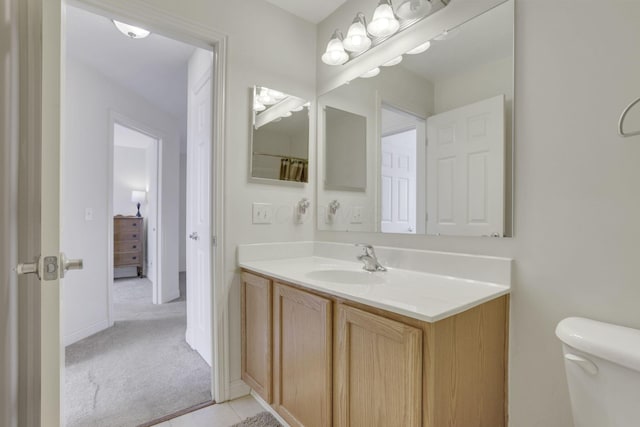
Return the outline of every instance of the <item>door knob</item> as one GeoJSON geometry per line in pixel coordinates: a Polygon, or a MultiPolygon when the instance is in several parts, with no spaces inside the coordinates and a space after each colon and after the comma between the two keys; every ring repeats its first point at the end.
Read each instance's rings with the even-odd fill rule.
{"type": "Polygon", "coordinates": [[[83,270],[83,259],[68,259],[64,253],[61,253],[60,258],[60,278],[64,278],[66,271],[71,270],[83,270]]]}
{"type": "Polygon", "coordinates": [[[194,232],[189,235],[189,238],[196,241],[199,240],[199,237],[197,232],[194,232]]]}
{"type": "Polygon", "coordinates": [[[35,274],[40,278],[39,269],[39,257],[34,260],[34,263],[19,263],[14,270],[15,270],[18,275],[35,274]]]}

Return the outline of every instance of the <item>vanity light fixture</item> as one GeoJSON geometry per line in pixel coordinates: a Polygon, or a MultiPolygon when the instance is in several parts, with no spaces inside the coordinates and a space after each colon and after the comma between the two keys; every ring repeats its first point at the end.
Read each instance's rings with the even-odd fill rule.
{"type": "Polygon", "coordinates": [[[123,34],[133,39],[141,39],[146,37],[150,35],[150,31],[145,29],[128,24],[116,20],[112,20],[113,23],[118,30],[123,34]]]}
{"type": "Polygon", "coordinates": [[[429,49],[431,47],[431,43],[432,42],[428,41],[418,46],[417,47],[406,52],[406,54],[413,55],[422,53],[429,49]]]}
{"type": "Polygon", "coordinates": [[[427,14],[431,11],[432,5],[430,0],[406,0],[401,3],[396,12],[399,17],[406,20],[417,19],[421,18],[427,14]]]}
{"type": "MultiPolygon", "coordinates": [[[[326,65],[341,65],[365,52],[373,46],[380,44],[398,32],[403,31],[425,18],[433,11],[434,0],[396,0],[400,3],[395,13],[391,0],[380,0],[369,23],[362,12],[358,12],[349,27],[346,38],[338,28],[333,33],[325,51],[321,58],[326,65]]],[[[429,42],[407,53],[416,54],[429,48],[429,42]]],[[[451,0],[436,0],[446,7],[451,0]]]]}
{"type": "Polygon", "coordinates": [[[382,64],[382,66],[388,67],[393,66],[398,64],[403,61],[403,56],[401,55],[387,62],[382,64]]]}
{"type": "Polygon", "coordinates": [[[265,87],[262,87],[257,97],[257,101],[261,104],[265,105],[271,105],[276,104],[277,100],[273,95],[269,89],[265,87]]]}
{"type": "Polygon", "coordinates": [[[458,34],[458,30],[459,29],[455,28],[453,29],[445,30],[434,38],[434,40],[439,41],[449,40],[450,39],[454,37],[458,34]]]}
{"type": "Polygon", "coordinates": [[[349,59],[349,55],[345,51],[343,43],[343,34],[339,30],[335,30],[333,34],[331,39],[328,44],[326,50],[321,59],[325,63],[329,65],[340,65],[345,63],[349,59]]]}
{"type": "Polygon", "coordinates": [[[265,110],[266,109],[265,105],[262,104],[256,100],[255,99],[253,106],[253,110],[257,112],[260,112],[265,110]]]}
{"type": "Polygon", "coordinates": [[[391,0],[381,0],[374,12],[373,17],[367,28],[368,32],[375,37],[387,37],[395,34],[398,30],[400,25],[395,15],[391,4],[391,0]]]}
{"type": "Polygon", "coordinates": [[[380,72],[380,68],[378,67],[375,68],[359,76],[362,78],[369,78],[377,76],[380,72]]]}
{"type": "Polygon", "coordinates": [[[344,49],[348,51],[358,53],[367,50],[371,45],[371,40],[367,33],[365,16],[362,12],[358,12],[351,25],[343,42],[344,49]]]}

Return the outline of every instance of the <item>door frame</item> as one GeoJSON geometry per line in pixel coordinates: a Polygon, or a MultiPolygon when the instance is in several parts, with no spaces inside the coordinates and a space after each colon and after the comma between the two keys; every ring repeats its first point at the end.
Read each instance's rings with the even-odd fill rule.
{"type": "MultiPolygon", "coordinates": [[[[22,8],[20,38],[28,43],[20,62],[25,67],[20,84],[26,108],[21,110],[21,123],[26,123],[26,114],[28,110],[38,113],[30,116],[29,131],[25,144],[28,149],[24,160],[29,166],[20,175],[30,177],[29,182],[35,185],[32,193],[48,207],[59,206],[59,202],[47,196],[46,183],[41,183],[40,156],[57,161],[59,168],[59,148],[61,133],[64,80],[63,76],[64,6],[68,4],[143,26],[152,31],[213,51],[215,60],[212,90],[213,123],[211,168],[213,180],[210,212],[214,215],[212,224],[217,243],[212,252],[212,344],[213,363],[211,379],[212,398],[219,403],[228,400],[229,392],[228,315],[224,277],[224,170],[224,142],[226,135],[226,99],[227,35],[196,22],[173,15],[149,3],[125,0],[27,0],[22,8]],[[44,138],[48,140],[43,152],[39,149],[44,138]]],[[[39,332],[23,335],[26,347],[21,354],[32,354],[35,360],[25,368],[31,385],[21,392],[21,413],[43,425],[59,426],[62,421],[53,415],[61,413],[62,373],[64,362],[61,337],[50,337],[41,343],[41,336],[39,332]],[[58,346],[57,356],[42,360],[40,354],[54,355],[58,346]]],[[[35,326],[47,321],[60,321],[59,314],[45,309],[39,311],[41,295],[44,301],[59,297],[57,280],[44,285],[37,281],[39,289],[20,302],[21,307],[28,306],[35,312],[27,322],[35,326]]],[[[26,244],[40,246],[40,235],[29,231],[19,235],[25,236],[26,244]]],[[[34,212],[34,218],[26,226],[40,227],[40,211],[34,212]]],[[[59,222],[59,215],[52,215],[46,220],[59,222]]],[[[48,247],[41,247],[43,253],[51,252],[48,247]]],[[[27,198],[20,199],[23,207],[27,198]]]]}
{"type": "MultiPolygon", "coordinates": [[[[115,144],[114,125],[119,125],[140,133],[154,139],[156,157],[155,174],[154,178],[157,190],[156,201],[155,221],[157,225],[156,230],[156,244],[154,260],[155,278],[153,285],[152,303],[157,304],[162,300],[162,269],[163,259],[157,255],[162,253],[162,231],[163,227],[161,207],[163,198],[162,175],[163,146],[165,139],[161,132],[116,111],[109,110],[109,143],[107,155],[107,223],[108,234],[107,265],[107,274],[108,322],[109,326],[113,326],[113,291],[114,275],[113,256],[114,248],[113,197],[115,173],[114,168],[114,158],[115,144]]],[[[144,248],[148,253],[149,249],[145,240],[144,248]]],[[[152,231],[146,230],[145,237],[152,231]]]]}

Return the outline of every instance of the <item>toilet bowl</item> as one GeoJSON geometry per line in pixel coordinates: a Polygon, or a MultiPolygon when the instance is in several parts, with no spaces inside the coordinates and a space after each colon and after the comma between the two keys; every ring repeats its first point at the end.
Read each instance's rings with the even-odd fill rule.
{"type": "Polygon", "coordinates": [[[563,343],[563,352],[575,427],[640,427],[640,330],[605,323],[583,318],[571,317],[560,321],[556,329],[556,335],[563,343]]]}

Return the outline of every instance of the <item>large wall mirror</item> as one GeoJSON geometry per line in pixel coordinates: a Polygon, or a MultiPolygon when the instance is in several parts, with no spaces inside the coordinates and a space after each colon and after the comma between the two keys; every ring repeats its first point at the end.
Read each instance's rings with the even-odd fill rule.
{"type": "Polygon", "coordinates": [[[251,156],[250,179],[259,181],[268,180],[304,183],[308,182],[309,134],[309,102],[301,98],[286,94],[280,91],[265,87],[255,86],[252,90],[251,156]]]}
{"type": "MultiPolygon", "coordinates": [[[[352,140],[331,141],[333,130],[323,111],[332,108],[365,118],[366,147],[342,152],[365,152],[360,160],[366,167],[357,170],[364,185],[359,192],[351,192],[318,186],[318,228],[323,230],[442,235],[505,237],[512,235],[512,186],[514,67],[514,3],[509,0],[425,42],[420,53],[407,54],[372,71],[369,77],[358,78],[319,97],[318,136],[319,182],[328,182],[333,159],[325,150],[336,144],[351,144],[352,140]]],[[[341,168],[347,167],[343,158],[341,168]]]]}

